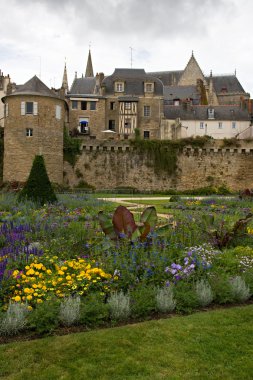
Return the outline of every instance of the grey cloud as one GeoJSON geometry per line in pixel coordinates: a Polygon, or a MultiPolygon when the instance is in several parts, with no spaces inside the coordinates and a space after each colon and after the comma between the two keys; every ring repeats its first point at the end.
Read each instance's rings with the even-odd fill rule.
{"type": "MultiPolygon", "coordinates": [[[[119,33],[123,36],[131,36],[136,35],[140,38],[150,36],[154,37],[159,36],[186,36],[190,33],[199,33],[200,38],[202,34],[208,33],[209,23],[221,12],[225,12],[234,7],[233,0],[179,0],[175,2],[174,0],[86,0],[22,0],[22,6],[26,3],[30,3],[44,5],[48,10],[65,19],[66,24],[66,28],[75,32],[77,40],[85,33],[98,33],[112,35],[119,33]]],[[[20,6],[20,2],[16,0],[18,5],[20,6]]]]}

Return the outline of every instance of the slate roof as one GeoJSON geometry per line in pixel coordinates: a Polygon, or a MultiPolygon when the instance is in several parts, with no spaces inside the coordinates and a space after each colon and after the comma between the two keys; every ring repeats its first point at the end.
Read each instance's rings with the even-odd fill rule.
{"type": "Polygon", "coordinates": [[[124,92],[125,95],[144,95],[144,82],[154,82],[154,94],[163,96],[163,85],[161,81],[153,76],[146,73],[144,69],[138,69],[116,68],[113,74],[105,78],[102,83],[102,86],[104,86],[106,95],[110,94],[114,94],[114,81],[124,81],[125,85],[124,92]]]}
{"type": "Polygon", "coordinates": [[[197,91],[197,90],[196,86],[191,86],[164,86],[164,98],[165,100],[182,99],[188,99],[186,98],[195,99],[200,99],[200,95],[197,91]]]}
{"type": "Polygon", "coordinates": [[[147,73],[161,80],[164,86],[170,86],[177,85],[178,82],[183,72],[183,70],[178,70],[174,71],[169,71],[153,72],[147,73]]]}
{"type": "MultiPolygon", "coordinates": [[[[220,76],[213,76],[213,82],[214,88],[216,92],[218,94],[222,92],[222,89],[226,88],[227,89],[227,93],[233,93],[237,92],[241,93],[245,93],[245,91],[241,85],[239,81],[235,75],[222,75],[220,76]]],[[[210,80],[210,77],[206,79],[210,80]]]]}
{"type": "Polygon", "coordinates": [[[96,83],[96,78],[94,77],[84,77],[82,78],[75,78],[72,85],[68,95],[89,95],[93,94],[94,96],[94,91],[96,83]]]}
{"type": "Polygon", "coordinates": [[[17,86],[16,90],[10,96],[24,95],[28,95],[45,96],[50,97],[59,98],[56,93],[51,90],[35,75],[35,76],[25,83],[25,84],[17,86]]]}
{"type": "Polygon", "coordinates": [[[183,106],[174,106],[164,105],[164,114],[166,119],[174,120],[177,118],[184,120],[208,120],[208,109],[210,108],[214,109],[214,120],[231,120],[250,121],[250,116],[247,110],[242,109],[240,106],[229,105],[227,106],[214,106],[210,107],[206,106],[191,106],[187,109],[183,106]]]}

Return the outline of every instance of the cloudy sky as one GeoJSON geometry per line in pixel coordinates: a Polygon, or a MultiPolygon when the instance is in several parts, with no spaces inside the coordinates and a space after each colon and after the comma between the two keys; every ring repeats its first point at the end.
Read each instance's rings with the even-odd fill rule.
{"type": "Polygon", "coordinates": [[[245,90],[253,95],[253,47],[252,28],[253,0],[21,0],[0,0],[0,69],[18,84],[24,83],[36,74],[49,86],[59,87],[61,84],[65,58],[67,63],[69,81],[71,85],[76,71],[79,77],[85,70],[89,46],[91,45],[94,72],[103,72],[107,75],[111,74],[115,67],[131,67],[131,46],[132,48],[133,67],[143,68],[147,71],[180,70],[185,67],[191,55],[192,49],[204,73],[227,74],[236,72],[239,79],[245,90]]]}

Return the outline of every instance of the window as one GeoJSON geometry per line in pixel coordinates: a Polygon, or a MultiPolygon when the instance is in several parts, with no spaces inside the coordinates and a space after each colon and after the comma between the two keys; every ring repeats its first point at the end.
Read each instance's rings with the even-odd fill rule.
{"type": "Polygon", "coordinates": [[[144,117],[150,117],[151,113],[150,106],[146,105],[144,105],[144,117]]]}
{"type": "Polygon", "coordinates": [[[115,102],[110,102],[110,110],[115,110],[115,102]]]}
{"type": "Polygon", "coordinates": [[[96,110],[96,102],[95,101],[91,101],[90,104],[90,110],[96,110]]]}
{"type": "Polygon", "coordinates": [[[208,109],[208,119],[214,119],[214,109],[210,109],[212,108],[208,109]]]}
{"type": "Polygon", "coordinates": [[[81,101],[81,110],[87,110],[87,102],[85,101],[81,101]]]}
{"type": "Polygon", "coordinates": [[[150,137],[150,132],[148,131],[144,131],[144,139],[149,139],[150,137]]]}
{"type": "Polygon", "coordinates": [[[21,115],[38,115],[38,103],[36,102],[21,102],[21,115]]]}
{"type": "Polygon", "coordinates": [[[154,83],[145,83],[144,90],[146,92],[153,92],[154,90],[154,83]]]}
{"type": "Polygon", "coordinates": [[[115,85],[115,91],[118,92],[123,92],[124,90],[124,82],[116,82],[115,85]]]}
{"type": "Polygon", "coordinates": [[[125,125],[124,123],[125,131],[126,133],[130,133],[131,125],[131,119],[125,119],[125,125]]]}
{"type": "Polygon", "coordinates": [[[234,121],[232,121],[232,128],[235,129],[236,127],[236,122],[234,121]]]}
{"type": "Polygon", "coordinates": [[[78,109],[78,101],[74,100],[76,101],[72,101],[72,109],[78,109]]]}
{"type": "Polygon", "coordinates": [[[174,106],[179,106],[180,104],[180,100],[178,99],[174,99],[174,106]]]}
{"type": "Polygon", "coordinates": [[[88,135],[90,131],[89,128],[89,119],[87,118],[80,118],[79,120],[79,124],[78,129],[79,133],[88,135]]]}
{"type": "Polygon", "coordinates": [[[222,129],[222,122],[219,122],[218,124],[218,128],[221,129],[222,129]]]}
{"type": "Polygon", "coordinates": [[[125,109],[127,110],[131,110],[131,103],[129,102],[125,102],[125,109]]]}
{"type": "Polygon", "coordinates": [[[56,106],[56,111],[55,109],[56,113],[55,115],[56,119],[60,120],[61,118],[61,106],[57,105],[56,106]]]}
{"type": "Polygon", "coordinates": [[[33,129],[29,128],[27,128],[26,131],[26,136],[29,137],[33,136],[33,129]]]}
{"type": "Polygon", "coordinates": [[[109,130],[115,131],[115,120],[109,120],[109,130]]]}
{"type": "Polygon", "coordinates": [[[26,109],[25,107],[26,114],[33,114],[33,102],[26,102],[26,109]]]}
{"type": "Polygon", "coordinates": [[[202,122],[200,122],[200,129],[204,129],[204,123],[202,122]]]}

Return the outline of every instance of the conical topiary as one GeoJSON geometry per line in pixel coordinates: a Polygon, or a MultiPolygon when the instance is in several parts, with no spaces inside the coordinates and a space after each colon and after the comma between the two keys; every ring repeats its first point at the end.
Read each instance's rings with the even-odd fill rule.
{"type": "Polygon", "coordinates": [[[20,193],[18,199],[18,201],[26,200],[30,200],[34,202],[38,203],[42,205],[46,203],[54,203],[57,199],[49,179],[46,169],[43,156],[41,155],[36,155],[34,159],[30,174],[26,184],[20,193]]]}

